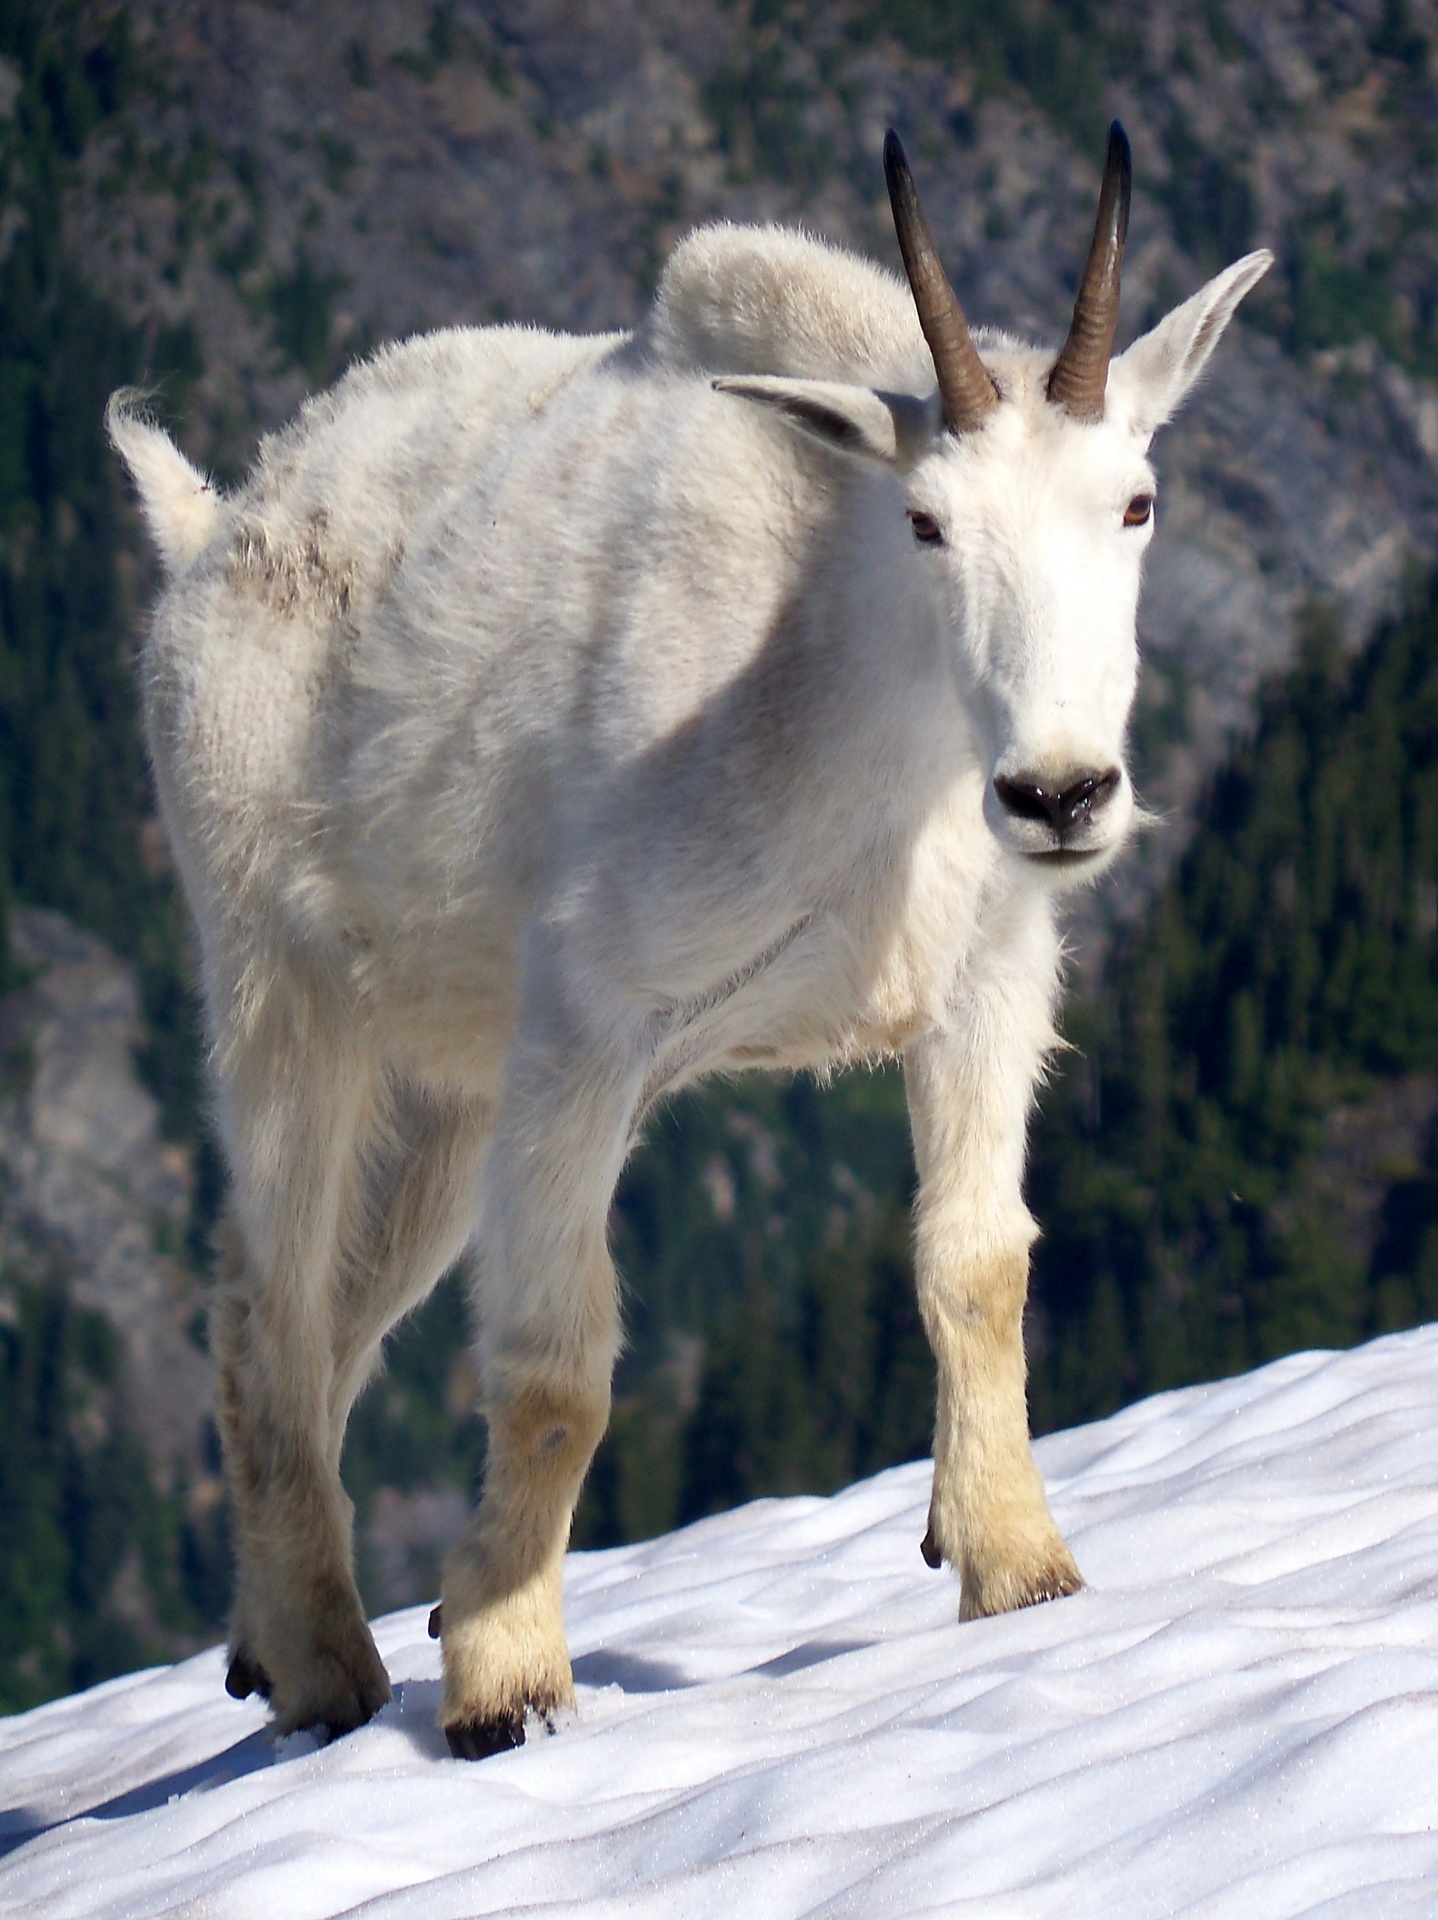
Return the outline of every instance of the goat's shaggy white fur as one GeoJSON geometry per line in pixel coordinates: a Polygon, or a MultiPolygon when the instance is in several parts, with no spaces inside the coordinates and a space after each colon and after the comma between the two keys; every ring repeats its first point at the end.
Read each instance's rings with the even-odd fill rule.
{"type": "Polygon", "coordinates": [[[448,331],[381,351],[264,444],[248,484],[220,495],[119,395],[109,417],[170,573],[143,657],[145,713],[161,804],[200,932],[215,1107],[233,1182],[214,1340],[240,1555],[230,1685],[269,1692],[279,1727],[352,1728],[389,1696],[351,1576],[351,1515],[337,1472],[347,1416],[388,1331],[470,1244],[490,1463],[476,1519],[444,1579],[445,1721],[458,1752],[487,1751],[571,1697],[559,1571],[580,1483],[605,1425],[620,1324],[604,1226],[614,1183],[649,1106],[707,1070],[903,1054],[918,1158],[917,1289],[940,1372],[929,1554],[958,1568],[966,1617],[1072,1592],[1080,1576],[1049,1515],[1027,1441],[1021,1325],[1033,1224],[1020,1195],[1027,1109],[1053,1029],[1056,887],[1109,857],[1133,814],[1123,760],[1144,527],[1124,524],[1125,505],[1152,492],[1147,440],[1189,387],[1266,256],[1240,261],[1111,367],[1105,419],[1072,422],[1043,395],[1051,354],[981,339],[1004,404],[959,439],[938,428],[931,363],[906,288],[876,268],[794,233],[715,226],[678,249],[642,332],[577,340],[521,328],[448,331]],[[1001,798],[1108,775],[1064,830],[1001,798]]]}

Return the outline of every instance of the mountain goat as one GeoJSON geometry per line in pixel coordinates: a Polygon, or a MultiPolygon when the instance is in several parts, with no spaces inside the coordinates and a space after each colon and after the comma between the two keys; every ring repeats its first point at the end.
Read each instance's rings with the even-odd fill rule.
{"type": "Polygon", "coordinates": [[[223,497],[119,394],[108,417],[169,573],[143,656],[144,710],[161,805],[200,935],[213,1097],[232,1182],[212,1333],[239,1556],[228,1687],[269,1696],[278,1728],[353,1729],[391,1697],[357,1594],[339,1460],[348,1414],[388,1332],[469,1245],[489,1450],[482,1499],[443,1580],[444,1724],[454,1753],[479,1758],[572,1698],[560,1576],[575,1500],[606,1421],[620,1325],[605,1219],[623,1163],[652,1104],[707,1071],[902,1056],[918,1165],[916,1285],[940,1380],[926,1559],[958,1570],[964,1618],[1027,1605],[1080,1587],[1029,1451],[1021,1326],[1034,1224],[1021,1197],[1027,1113],[1052,1032],[1059,968],[1055,897],[1111,859],[1134,816],[1124,740],[1136,675],[1135,612],[1156,487],[1146,454],[1271,256],[1241,259],[1110,364],[1131,180],[1127,140],[1113,127],[1093,246],[1061,354],[970,331],[942,270],[896,137],[884,156],[907,282],[795,232],[716,225],[692,234],[670,260],[649,319],[635,334],[576,339],[518,327],[449,330],[380,351],[263,444],[248,484],[223,497]]]}

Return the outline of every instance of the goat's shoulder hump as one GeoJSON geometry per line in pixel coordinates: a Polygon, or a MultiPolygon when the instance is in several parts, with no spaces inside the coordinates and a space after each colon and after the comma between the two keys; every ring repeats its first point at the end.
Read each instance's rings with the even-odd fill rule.
{"type": "Polygon", "coordinates": [[[934,382],[909,290],[896,277],[870,262],[808,234],[784,227],[718,223],[695,230],[674,251],[662,276],[643,342],[652,363],[677,370],[723,373],[763,373],[821,379],[860,380],[897,389],[923,390],[934,382]]]}

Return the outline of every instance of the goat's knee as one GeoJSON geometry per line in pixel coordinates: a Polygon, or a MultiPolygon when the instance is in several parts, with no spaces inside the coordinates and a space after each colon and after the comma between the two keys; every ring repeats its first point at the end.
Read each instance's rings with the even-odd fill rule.
{"type": "Polygon", "coordinates": [[[537,1385],[506,1396],[488,1407],[489,1447],[483,1496],[469,1531],[446,1567],[442,1616],[445,1682],[442,1717],[453,1753],[475,1759],[522,1742],[527,1712],[547,1719],[574,1697],[563,1619],[562,1565],[574,1509],[586,1471],[608,1421],[608,1388],[537,1385]]]}

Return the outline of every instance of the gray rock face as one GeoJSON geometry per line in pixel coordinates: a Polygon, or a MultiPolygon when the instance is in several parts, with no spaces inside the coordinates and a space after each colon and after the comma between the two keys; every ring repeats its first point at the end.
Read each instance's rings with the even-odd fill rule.
{"type": "Polygon", "coordinates": [[[133,1052],[142,1032],[135,974],[99,941],[52,912],[19,907],[11,920],[12,955],[33,977],[0,1003],[0,1266],[23,1276],[64,1281],[77,1304],[101,1312],[122,1337],[126,1421],[144,1444],[162,1488],[184,1481],[192,1498],[215,1497],[219,1488],[206,1464],[206,1435],[213,1408],[213,1381],[202,1333],[203,1300],[194,1273],[178,1255],[191,1192],[188,1155],[160,1139],[157,1104],[136,1075],[133,1052]]]}

